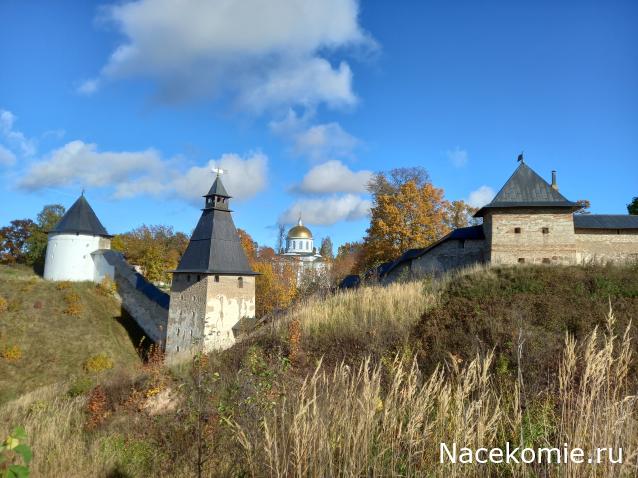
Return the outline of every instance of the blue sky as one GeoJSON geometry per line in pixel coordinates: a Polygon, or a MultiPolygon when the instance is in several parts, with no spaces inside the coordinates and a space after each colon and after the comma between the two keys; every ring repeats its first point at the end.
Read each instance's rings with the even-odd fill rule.
{"type": "Polygon", "coordinates": [[[85,186],[89,200],[109,232],[118,233],[143,224],[167,224],[189,233],[199,219],[200,196],[214,178],[208,171],[213,164],[229,170],[224,179],[234,199],[235,222],[261,243],[275,245],[277,222],[291,222],[300,211],[318,238],[329,234],[336,243],[360,239],[366,230],[369,201],[363,186],[371,172],[403,166],[424,166],[449,199],[487,201],[491,191],[497,191],[516,167],[516,155],[524,149],[527,163],[547,179],[556,168],[561,192],[570,199],[590,199],[594,213],[626,213],[625,205],[638,193],[638,3],[631,1],[406,1],[286,0],[229,2],[192,0],[145,0],[111,3],[98,2],[2,0],[0,10],[0,225],[15,218],[34,217],[44,204],[61,203],[68,207],[85,186]]]}

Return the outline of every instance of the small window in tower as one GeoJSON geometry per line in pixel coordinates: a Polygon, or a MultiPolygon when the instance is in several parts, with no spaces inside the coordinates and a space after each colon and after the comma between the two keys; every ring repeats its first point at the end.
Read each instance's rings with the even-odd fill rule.
{"type": "Polygon", "coordinates": [[[550,264],[551,262],[549,258],[543,258],[542,261],[543,264],[550,264]]]}
{"type": "Polygon", "coordinates": [[[514,233],[519,234],[521,233],[521,228],[519,227],[515,227],[514,229],[514,233]]]}
{"type": "Polygon", "coordinates": [[[238,288],[243,288],[243,277],[238,277],[238,288]]]}
{"type": "Polygon", "coordinates": [[[214,277],[214,281],[217,282],[219,282],[220,278],[219,279],[219,275],[215,275],[214,277]]]}
{"type": "Polygon", "coordinates": [[[460,240],[459,243],[459,248],[464,249],[465,247],[465,240],[460,240]]]}
{"type": "Polygon", "coordinates": [[[186,278],[187,282],[190,282],[191,281],[191,277],[189,273],[186,278]]]}
{"type": "Polygon", "coordinates": [[[525,258],[518,258],[518,263],[525,263],[525,258]]]}
{"type": "Polygon", "coordinates": [[[197,277],[197,281],[198,283],[201,279],[201,275],[198,274],[197,277]]]}
{"type": "Polygon", "coordinates": [[[549,234],[549,228],[547,227],[543,227],[542,229],[542,233],[545,234],[549,234]]]}

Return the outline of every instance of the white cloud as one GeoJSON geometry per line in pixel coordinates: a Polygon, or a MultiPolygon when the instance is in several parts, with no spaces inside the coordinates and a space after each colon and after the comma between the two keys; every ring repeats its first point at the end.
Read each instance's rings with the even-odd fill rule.
{"type": "Polygon", "coordinates": [[[46,159],[33,163],[19,184],[23,189],[33,190],[47,187],[64,186],[76,183],[89,187],[101,187],[113,185],[126,181],[135,176],[157,172],[164,167],[158,152],[151,149],[139,152],[98,152],[96,144],[88,144],[81,141],[72,141],[48,155],[46,159]]]}
{"type": "Polygon", "coordinates": [[[16,162],[16,158],[14,154],[9,150],[3,146],[1,144],[0,146],[0,166],[8,166],[12,165],[16,162]]]}
{"type": "Polygon", "coordinates": [[[353,194],[342,195],[323,199],[313,199],[301,200],[295,203],[280,216],[279,223],[284,224],[290,224],[296,222],[300,214],[306,223],[317,225],[330,225],[342,221],[352,221],[366,217],[369,213],[372,203],[368,200],[353,194]]]}
{"type": "Polygon", "coordinates": [[[487,204],[494,198],[495,194],[494,190],[490,186],[483,185],[476,190],[471,192],[468,197],[467,201],[470,206],[479,208],[487,204]]]}
{"type": "Polygon", "coordinates": [[[446,156],[447,154],[448,159],[455,167],[459,168],[464,167],[467,163],[469,159],[468,153],[465,149],[461,149],[457,146],[454,150],[450,150],[446,151],[446,156]]]}
{"type": "Polygon", "coordinates": [[[270,122],[270,127],[273,132],[288,139],[292,144],[292,150],[294,154],[306,157],[315,162],[323,161],[336,158],[350,158],[354,156],[354,151],[360,144],[359,140],[347,132],[336,122],[312,125],[309,124],[313,114],[307,111],[302,117],[298,116],[294,110],[290,109],[287,114],[282,120],[270,122]]]}
{"type": "Polygon", "coordinates": [[[35,154],[36,150],[35,141],[26,137],[23,133],[14,129],[14,124],[17,118],[11,111],[0,109],[0,137],[6,141],[6,144],[18,150],[24,156],[31,156],[35,154]]]}
{"type": "MultiPolygon", "coordinates": [[[[358,23],[358,0],[245,0],[238,2],[219,0],[138,0],[112,5],[103,9],[103,17],[116,25],[126,39],[112,54],[102,71],[101,78],[116,78],[140,76],[157,80],[164,100],[179,100],[193,95],[231,93],[241,107],[257,112],[283,105],[309,106],[324,103],[332,107],[348,106],[357,102],[352,87],[352,73],[348,64],[342,61],[335,67],[324,57],[324,53],[334,54],[338,49],[366,46],[372,48],[375,42],[363,32],[358,23]]],[[[93,84],[88,83],[86,89],[93,90],[93,84]]]]}
{"type": "Polygon", "coordinates": [[[312,168],[304,177],[301,183],[293,189],[299,192],[312,194],[345,192],[350,193],[364,193],[372,176],[372,172],[365,170],[355,172],[351,170],[341,162],[337,160],[332,160],[312,168]]]}
{"type": "Polygon", "coordinates": [[[175,192],[179,197],[195,202],[201,201],[202,196],[210,189],[213,179],[212,168],[220,168],[226,171],[222,178],[225,187],[229,194],[238,199],[248,199],[264,189],[267,183],[267,156],[259,152],[249,154],[245,159],[236,154],[224,154],[217,160],[210,160],[205,167],[192,167],[184,174],[177,178],[169,184],[169,188],[175,192]]]}
{"type": "Polygon", "coordinates": [[[27,190],[37,190],[42,188],[75,185],[99,188],[103,187],[114,188],[113,198],[121,199],[144,195],[170,197],[178,197],[198,204],[202,202],[202,195],[206,193],[212,184],[213,176],[210,170],[214,166],[228,170],[229,174],[223,178],[229,194],[239,199],[249,198],[264,188],[266,183],[267,157],[261,153],[253,153],[244,158],[235,154],[224,154],[217,160],[210,160],[207,165],[202,167],[194,166],[184,171],[177,159],[163,159],[155,149],[127,152],[99,151],[95,144],[88,144],[81,141],[72,141],[49,154],[43,160],[33,163],[19,182],[20,187],[27,190]]]}
{"type": "Polygon", "coordinates": [[[98,79],[89,79],[81,82],[77,88],[77,92],[80,94],[89,96],[96,92],[99,88],[100,83],[98,79]]]}

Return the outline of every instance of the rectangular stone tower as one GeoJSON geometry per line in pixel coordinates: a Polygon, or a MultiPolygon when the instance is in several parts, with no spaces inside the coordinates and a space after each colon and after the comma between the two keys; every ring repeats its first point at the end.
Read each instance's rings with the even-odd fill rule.
{"type": "Polygon", "coordinates": [[[187,356],[195,352],[229,348],[235,341],[233,327],[243,318],[253,318],[255,314],[255,275],[248,262],[232,219],[228,204],[230,198],[218,175],[211,189],[205,197],[205,206],[185,252],[173,274],[165,348],[167,357],[187,356]]]}
{"type": "Polygon", "coordinates": [[[521,160],[520,165],[492,201],[477,212],[474,217],[482,217],[486,244],[485,249],[486,260],[494,265],[523,263],[542,264],[572,264],[576,262],[576,239],[574,228],[573,212],[579,208],[578,204],[568,200],[558,192],[554,171],[551,186],[521,160]]]}

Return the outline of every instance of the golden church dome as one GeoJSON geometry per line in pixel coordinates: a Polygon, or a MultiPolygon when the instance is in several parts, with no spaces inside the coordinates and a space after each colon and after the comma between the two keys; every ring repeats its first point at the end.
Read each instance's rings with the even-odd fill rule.
{"type": "Polygon", "coordinates": [[[300,218],[298,221],[298,224],[290,229],[287,235],[288,238],[297,238],[312,239],[312,234],[310,230],[304,226],[300,218]]]}

